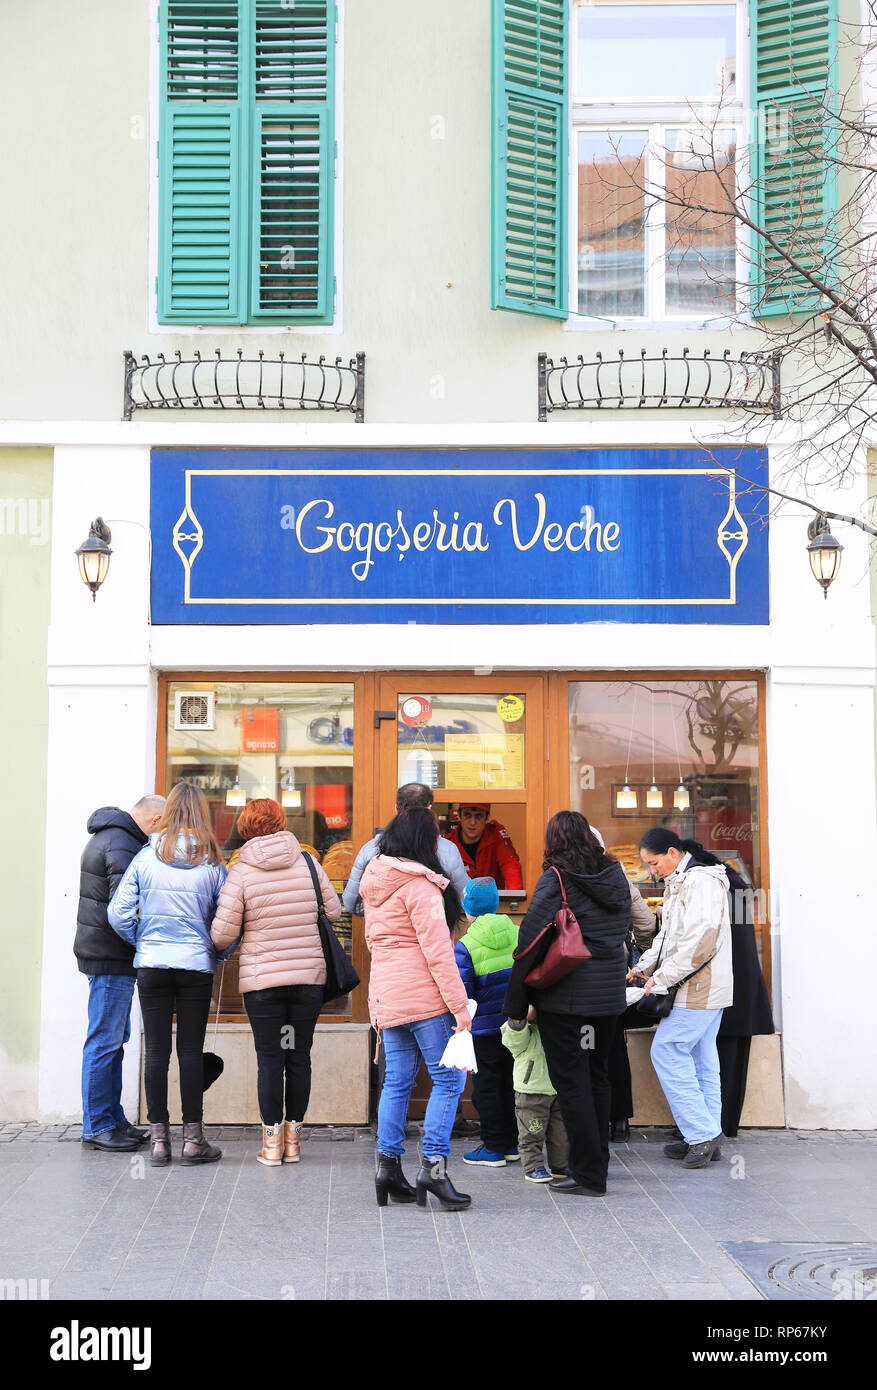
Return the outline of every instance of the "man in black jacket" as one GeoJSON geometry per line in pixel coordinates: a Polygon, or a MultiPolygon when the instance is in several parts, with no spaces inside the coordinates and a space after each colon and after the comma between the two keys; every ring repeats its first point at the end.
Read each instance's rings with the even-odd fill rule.
{"type": "Polygon", "coordinates": [[[106,909],[131,861],[161,822],[165,798],[147,793],[128,813],[116,807],[103,807],[93,813],[86,824],[91,837],[81,857],[80,892],[74,950],[80,970],[89,980],[88,1029],[83,1052],[82,1081],[83,1130],[82,1141],[85,1147],[111,1151],[131,1152],[149,1135],[128,1123],[121,1105],[123,1047],[130,1034],[130,1012],[136,976],[133,965],[134,949],[110,927],[106,909]]]}

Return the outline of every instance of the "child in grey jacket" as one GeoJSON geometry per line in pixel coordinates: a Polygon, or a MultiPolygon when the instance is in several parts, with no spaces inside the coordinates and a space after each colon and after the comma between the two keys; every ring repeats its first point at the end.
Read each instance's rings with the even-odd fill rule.
{"type": "Polygon", "coordinates": [[[549,1182],[552,1177],[566,1176],[569,1154],[569,1141],[564,1125],[556,1092],[550,1081],[544,1050],[536,1023],[536,1010],[530,1005],[526,1020],[508,1020],[502,1027],[502,1041],[514,1057],[515,1107],[519,1140],[518,1145],[525,1179],[534,1182],[549,1182]],[[547,1150],[547,1168],[543,1156],[543,1144],[547,1150]]]}

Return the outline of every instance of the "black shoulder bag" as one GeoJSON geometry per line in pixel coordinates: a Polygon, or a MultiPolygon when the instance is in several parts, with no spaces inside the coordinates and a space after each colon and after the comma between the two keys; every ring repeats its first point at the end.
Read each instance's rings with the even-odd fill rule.
{"type": "Polygon", "coordinates": [[[324,1005],[349,993],[360,984],[360,979],[343,949],[325,912],[320,884],[312,858],[307,852],[303,851],[303,856],[308,866],[317,901],[317,923],[326,966],[326,983],[324,987],[324,1005]]]}
{"type": "MultiPolygon", "coordinates": [[[[669,1016],[674,1006],[676,995],[680,987],[691,979],[715,957],[711,957],[688,975],[674,985],[669,987],[666,994],[656,994],[652,992],[643,995],[637,1002],[635,1008],[650,1020],[658,1021],[669,1016]]],[[[662,942],[658,957],[653,974],[658,970],[666,939],[662,942]]]]}

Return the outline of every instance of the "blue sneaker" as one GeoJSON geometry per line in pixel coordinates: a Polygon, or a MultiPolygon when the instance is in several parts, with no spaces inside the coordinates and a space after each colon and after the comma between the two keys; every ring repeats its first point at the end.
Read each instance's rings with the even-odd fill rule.
{"type": "Polygon", "coordinates": [[[502,1152],[491,1151],[483,1145],[478,1148],[463,1155],[463,1162],[473,1165],[495,1167],[505,1166],[506,1158],[502,1152]]]}
{"type": "Polygon", "coordinates": [[[504,1156],[507,1162],[514,1162],[519,1161],[519,1151],[517,1145],[505,1152],[504,1156]]]}
{"type": "Polygon", "coordinates": [[[550,1182],[552,1179],[552,1174],[543,1166],[539,1166],[532,1170],[524,1173],[525,1180],[540,1183],[550,1182]]]}

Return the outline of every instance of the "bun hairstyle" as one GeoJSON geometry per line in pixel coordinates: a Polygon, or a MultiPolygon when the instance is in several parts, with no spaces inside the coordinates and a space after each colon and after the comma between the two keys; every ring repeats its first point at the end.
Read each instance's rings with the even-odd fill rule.
{"type": "Polygon", "coordinates": [[[639,849],[654,854],[664,854],[670,849],[675,849],[683,855],[687,852],[698,865],[718,865],[721,861],[694,839],[682,839],[673,831],[666,827],[655,827],[646,832],[639,841],[639,849]]]}
{"type": "Polygon", "coordinates": [[[257,798],[247,803],[238,819],[237,829],[244,841],[277,833],[286,830],[286,814],[275,800],[268,798],[257,798]]]}
{"type": "MultiPolygon", "coordinates": [[[[438,858],[438,824],[430,806],[416,806],[400,810],[383,831],[378,846],[378,855],[411,860],[422,864],[435,873],[448,878],[438,858]]],[[[452,931],[462,915],[461,901],[453,885],[449,882],[443,894],[446,923],[452,931]]]]}

